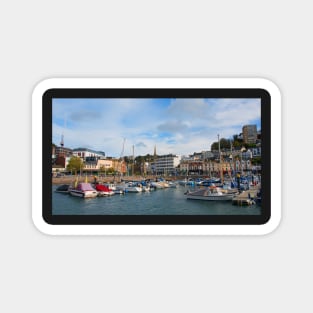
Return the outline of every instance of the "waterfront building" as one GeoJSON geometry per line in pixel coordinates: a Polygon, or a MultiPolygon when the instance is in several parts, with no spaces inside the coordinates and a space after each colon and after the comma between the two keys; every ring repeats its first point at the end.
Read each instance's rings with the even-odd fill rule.
{"type": "Polygon", "coordinates": [[[252,156],[255,157],[261,157],[261,145],[259,145],[261,144],[257,145],[257,147],[251,149],[252,153],[252,156]]]}
{"type": "Polygon", "coordinates": [[[105,171],[103,170],[108,170],[109,168],[113,168],[113,160],[111,159],[99,159],[97,160],[96,169],[102,170],[105,171]]]}
{"type": "Polygon", "coordinates": [[[242,127],[243,141],[246,144],[255,144],[257,140],[258,135],[257,130],[257,126],[255,125],[246,125],[242,127]]]}
{"type": "Polygon", "coordinates": [[[52,144],[52,164],[58,166],[60,166],[60,168],[66,168],[67,165],[69,160],[72,155],[72,149],[64,147],[64,136],[62,133],[60,144],[60,146],[56,146],[55,144],[52,144]]]}
{"type": "Polygon", "coordinates": [[[202,151],[201,154],[202,154],[201,159],[204,160],[212,159],[214,158],[214,154],[210,151],[202,151]]]}
{"type": "Polygon", "coordinates": [[[55,176],[59,173],[63,173],[65,170],[65,168],[64,167],[60,165],[54,165],[56,164],[52,165],[52,173],[53,177],[57,177],[55,176]]]}
{"type": "Polygon", "coordinates": [[[215,176],[219,176],[221,171],[222,170],[224,174],[227,173],[231,173],[235,170],[235,166],[231,159],[225,160],[220,163],[219,161],[213,160],[191,160],[185,159],[181,161],[180,166],[180,174],[188,176],[189,175],[196,175],[215,176]]]}
{"type": "Polygon", "coordinates": [[[180,174],[185,175],[203,175],[204,172],[205,162],[201,160],[196,160],[189,158],[190,159],[185,159],[180,162],[180,174]]]}
{"type": "Polygon", "coordinates": [[[61,156],[68,157],[72,156],[72,149],[64,147],[65,146],[56,146],[54,152],[55,150],[55,154],[56,158],[60,157],[61,156]]]}
{"type": "Polygon", "coordinates": [[[61,156],[59,156],[52,165],[52,173],[57,172],[65,172],[68,164],[71,157],[61,156]]]}
{"type": "Polygon", "coordinates": [[[52,145],[52,160],[54,161],[56,158],[56,147],[53,143],[52,145]]]}
{"type": "MultiPolygon", "coordinates": [[[[100,157],[85,157],[84,162],[83,170],[91,172],[100,170],[100,168],[98,164],[99,158],[100,157]]],[[[80,157],[80,158],[84,159],[81,157],[80,157]]]]}
{"type": "MultiPolygon", "coordinates": [[[[251,171],[257,168],[254,166],[252,166],[252,163],[250,159],[236,159],[234,163],[234,168],[236,172],[241,172],[243,173],[251,171]]],[[[260,170],[259,166],[257,169],[260,170]]]]}
{"type": "Polygon", "coordinates": [[[253,154],[251,150],[249,149],[242,152],[242,158],[246,160],[251,159],[253,156],[253,154]]]}
{"type": "Polygon", "coordinates": [[[224,173],[222,174],[227,174],[232,175],[234,171],[235,167],[233,162],[230,160],[225,160],[220,163],[219,161],[213,161],[205,162],[204,166],[205,174],[211,176],[220,176],[221,171],[224,173]]]}
{"type": "Polygon", "coordinates": [[[111,159],[112,163],[112,167],[114,170],[116,172],[122,175],[126,174],[127,170],[126,163],[121,159],[111,159]]]}
{"type": "Polygon", "coordinates": [[[67,165],[72,155],[72,150],[63,146],[55,146],[53,150],[52,151],[52,164],[61,166],[62,168],[66,168],[67,165]]]}
{"type": "Polygon", "coordinates": [[[155,161],[153,167],[155,174],[160,175],[175,175],[177,169],[176,169],[180,162],[181,158],[181,156],[173,155],[174,154],[170,154],[166,155],[158,156],[155,161]]]}
{"type": "Polygon", "coordinates": [[[118,159],[109,158],[105,159],[97,157],[86,157],[84,163],[84,165],[82,169],[84,172],[95,173],[104,173],[104,174],[111,169],[115,172],[122,175],[126,173],[126,167],[125,162],[122,161],[118,159]]]}
{"type": "Polygon", "coordinates": [[[73,149],[72,152],[73,156],[80,157],[85,160],[86,158],[91,157],[101,158],[105,158],[105,153],[102,151],[97,151],[87,148],[75,148],[77,149],[73,149]]]}

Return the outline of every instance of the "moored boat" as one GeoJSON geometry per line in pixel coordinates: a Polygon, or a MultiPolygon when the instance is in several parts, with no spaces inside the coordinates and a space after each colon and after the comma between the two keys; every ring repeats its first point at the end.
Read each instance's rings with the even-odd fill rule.
{"type": "Polygon", "coordinates": [[[212,186],[216,186],[221,187],[223,185],[220,178],[210,178],[212,179],[207,179],[200,182],[199,185],[202,186],[208,187],[212,186]]]}
{"type": "Polygon", "coordinates": [[[96,184],[95,188],[98,193],[98,196],[111,196],[115,194],[114,191],[109,188],[105,185],[100,184],[96,184]]]}
{"type": "Polygon", "coordinates": [[[169,183],[168,181],[169,188],[177,188],[177,184],[174,182],[170,181],[169,183]]]}
{"type": "Polygon", "coordinates": [[[163,189],[164,187],[164,185],[159,182],[151,182],[151,186],[156,189],[163,189]]]}
{"type": "Polygon", "coordinates": [[[131,182],[127,184],[126,183],[125,192],[132,192],[136,193],[144,191],[143,190],[142,185],[137,183],[133,183],[131,182]]]}
{"type": "Polygon", "coordinates": [[[69,189],[70,185],[68,184],[64,184],[59,186],[58,186],[55,191],[55,192],[68,194],[69,193],[69,189]]]}
{"type": "Polygon", "coordinates": [[[98,193],[92,186],[90,183],[81,183],[77,184],[77,187],[69,188],[69,193],[73,196],[84,198],[90,198],[97,197],[98,193]]]}
{"type": "Polygon", "coordinates": [[[123,194],[126,192],[124,190],[120,189],[116,189],[112,192],[114,192],[114,194],[123,194]]]}
{"type": "Polygon", "coordinates": [[[199,200],[212,201],[229,201],[233,199],[234,195],[235,194],[230,194],[222,192],[221,188],[212,186],[212,187],[200,189],[195,191],[191,192],[188,190],[185,194],[186,198],[189,199],[199,200]]]}
{"type": "Polygon", "coordinates": [[[195,181],[193,179],[189,178],[187,181],[186,177],[184,180],[178,181],[178,184],[183,186],[190,185],[188,186],[193,186],[195,185],[195,181]]]}
{"type": "Polygon", "coordinates": [[[112,183],[105,183],[101,184],[107,187],[111,190],[115,191],[116,189],[116,184],[112,183]]]}

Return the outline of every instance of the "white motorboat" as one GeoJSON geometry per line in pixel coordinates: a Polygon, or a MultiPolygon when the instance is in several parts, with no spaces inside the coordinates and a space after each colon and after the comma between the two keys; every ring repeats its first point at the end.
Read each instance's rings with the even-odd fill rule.
{"type": "Polygon", "coordinates": [[[151,182],[151,186],[156,189],[163,189],[164,187],[164,185],[160,182],[151,182]]]}
{"type": "Polygon", "coordinates": [[[127,192],[131,192],[138,193],[143,191],[142,187],[136,186],[129,186],[127,187],[126,187],[125,191],[127,192]]]}
{"type": "Polygon", "coordinates": [[[144,192],[148,192],[151,191],[150,186],[151,185],[143,185],[142,188],[144,192]]]}
{"type": "Polygon", "coordinates": [[[138,193],[143,191],[143,188],[141,184],[133,183],[131,182],[127,184],[126,183],[125,192],[133,192],[138,193]]]}
{"type": "Polygon", "coordinates": [[[163,187],[164,188],[169,188],[169,183],[165,181],[161,181],[159,182],[163,187]]]}
{"type": "Polygon", "coordinates": [[[169,188],[177,188],[177,184],[173,182],[168,182],[169,188]]]}
{"type": "Polygon", "coordinates": [[[212,201],[230,201],[234,198],[234,194],[229,194],[222,191],[221,188],[217,187],[211,187],[209,188],[205,188],[201,189],[191,192],[188,190],[185,194],[186,198],[189,199],[199,200],[212,201]]]}
{"type": "Polygon", "coordinates": [[[192,179],[185,179],[177,182],[179,183],[177,184],[184,186],[189,185],[194,186],[195,184],[194,180],[192,179]]]}
{"type": "Polygon", "coordinates": [[[80,183],[76,186],[78,187],[71,188],[69,189],[69,193],[73,196],[84,198],[92,198],[97,197],[98,193],[92,186],[90,183],[80,183]]]}
{"type": "Polygon", "coordinates": [[[116,184],[112,183],[103,183],[103,185],[107,187],[111,190],[115,191],[116,189],[116,184]]]}
{"type": "Polygon", "coordinates": [[[124,194],[125,193],[124,189],[117,189],[113,191],[115,195],[116,194],[124,194]]]}

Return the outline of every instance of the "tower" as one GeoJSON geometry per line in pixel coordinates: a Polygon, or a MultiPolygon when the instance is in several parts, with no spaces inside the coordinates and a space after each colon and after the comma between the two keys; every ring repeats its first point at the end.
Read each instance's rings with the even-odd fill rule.
{"type": "Polygon", "coordinates": [[[66,154],[65,152],[64,145],[64,136],[62,132],[60,146],[58,153],[58,156],[61,157],[63,157],[64,158],[66,154]]]}
{"type": "Polygon", "coordinates": [[[62,132],[60,145],[62,147],[64,147],[64,136],[62,132]]]}

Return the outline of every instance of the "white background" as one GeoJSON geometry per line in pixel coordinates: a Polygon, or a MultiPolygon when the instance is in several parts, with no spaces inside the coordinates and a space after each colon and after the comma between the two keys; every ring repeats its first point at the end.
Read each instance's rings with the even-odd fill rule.
{"type": "Polygon", "coordinates": [[[309,1],[214,1],[157,1],[59,1],[49,2],[31,1],[2,1],[0,5],[0,23],[1,131],[1,208],[0,231],[1,249],[0,262],[1,312],[247,312],[267,312],[286,311],[312,312],[312,228],[313,215],[310,183],[312,178],[310,145],[312,86],[312,9],[309,1]],[[283,98],[283,216],[281,226],[271,235],[257,237],[54,237],[41,234],[32,224],[31,215],[31,92],[40,80],[50,77],[262,77],[271,79],[280,87],[283,98]]]}

